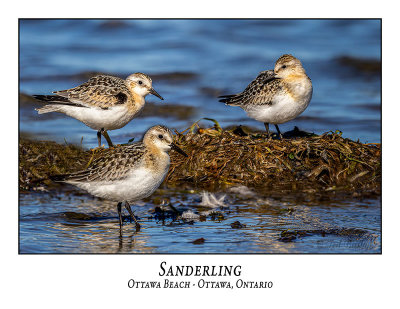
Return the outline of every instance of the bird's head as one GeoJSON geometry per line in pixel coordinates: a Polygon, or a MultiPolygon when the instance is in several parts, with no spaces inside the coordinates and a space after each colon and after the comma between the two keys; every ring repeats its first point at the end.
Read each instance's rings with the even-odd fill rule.
{"type": "Polygon", "coordinates": [[[305,71],[300,61],[300,60],[293,56],[288,54],[284,54],[276,61],[274,71],[276,79],[277,78],[282,78],[282,79],[286,78],[290,76],[301,75],[305,74],[305,71]]]}
{"type": "Polygon", "coordinates": [[[143,141],[146,145],[151,147],[155,147],[161,151],[168,152],[172,149],[178,152],[187,158],[187,154],[175,144],[173,142],[173,135],[172,131],[168,128],[161,125],[157,125],[150,128],[145,134],[143,141]]]}
{"type": "Polygon", "coordinates": [[[144,97],[150,93],[156,96],[162,100],[164,100],[162,96],[157,93],[152,86],[152,79],[147,75],[143,73],[136,73],[129,75],[126,80],[133,92],[139,95],[144,97]]]}

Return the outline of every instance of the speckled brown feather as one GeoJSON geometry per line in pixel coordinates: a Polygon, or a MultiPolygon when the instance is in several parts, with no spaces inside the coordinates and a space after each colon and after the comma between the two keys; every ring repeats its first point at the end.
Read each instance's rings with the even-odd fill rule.
{"type": "Polygon", "coordinates": [[[148,151],[142,141],[134,144],[126,146],[122,146],[115,148],[111,148],[101,154],[101,157],[94,160],[86,170],[71,174],[59,176],[55,181],[74,182],[103,181],[111,181],[122,180],[126,178],[131,170],[143,164],[145,155],[148,151]]]}
{"type": "Polygon", "coordinates": [[[132,99],[132,95],[127,85],[125,80],[117,77],[104,75],[99,75],[89,79],[86,83],[70,89],[59,91],[55,91],[54,93],[62,97],[68,98],[70,102],[81,104],[85,106],[99,107],[104,109],[119,104],[123,104],[132,99]]]}
{"type": "Polygon", "coordinates": [[[283,89],[283,85],[281,80],[274,77],[274,70],[267,70],[269,71],[264,71],[259,74],[256,79],[249,84],[244,91],[238,94],[221,96],[219,101],[228,104],[226,105],[240,106],[249,104],[256,105],[271,105],[273,97],[275,96],[277,92],[283,89]]]}
{"type": "Polygon", "coordinates": [[[277,59],[276,64],[276,65],[282,63],[288,62],[292,60],[298,59],[293,56],[290,54],[285,54],[281,56],[277,59]]]}

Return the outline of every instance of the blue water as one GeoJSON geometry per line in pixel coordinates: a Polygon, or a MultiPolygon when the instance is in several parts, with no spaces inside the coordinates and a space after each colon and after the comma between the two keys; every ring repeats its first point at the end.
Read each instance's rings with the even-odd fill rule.
{"type": "MultiPolygon", "coordinates": [[[[165,103],[196,107],[197,112],[185,118],[175,118],[171,115],[139,117],[120,130],[109,132],[114,143],[124,143],[133,137],[139,140],[145,130],[154,124],[163,124],[178,130],[183,130],[202,117],[214,118],[224,127],[241,124],[263,130],[263,124],[247,118],[244,111],[236,107],[228,107],[218,102],[217,95],[241,92],[260,71],[273,68],[276,58],[285,53],[291,53],[300,59],[312,81],[314,89],[312,101],[306,111],[298,118],[280,126],[282,131],[290,130],[295,126],[318,134],[341,129],[343,136],[364,142],[380,142],[381,75],[377,73],[363,73],[338,63],[337,57],[348,56],[358,59],[380,60],[380,21],[374,20],[120,20],[116,21],[94,20],[20,20],[20,92],[27,94],[48,94],[55,90],[70,88],[88,80],[80,75],[84,72],[100,72],[124,76],[140,71],[153,76],[153,86],[166,100],[162,101],[153,96],[147,96],[146,101],[161,105],[165,103]],[[191,77],[178,79],[165,77],[171,73],[191,73],[191,77]]],[[[205,211],[201,205],[201,192],[193,191],[180,192],[164,187],[153,196],[132,206],[142,225],[141,231],[135,234],[133,224],[125,223],[123,236],[119,234],[116,205],[93,197],[70,187],[51,192],[26,192],[20,194],[20,253],[118,253],[364,253],[379,253],[381,249],[381,210],[379,198],[336,198],[313,201],[288,195],[286,199],[271,196],[268,192],[247,195],[220,191],[217,195],[226,195],[223,207],[217,210],[222,216],[219,220],[209,214],[204,221],[195,216],[205,211]],[[193,220],[164,221],[151,218],[160,198],[169,200],[180,212],[190,211],[195,214],[193,220]],[[312,231],[291,241],[284,241],[281,233],[287,230],[312,231]],[[238,220],[247,227],[232,229],[231,224],[238,220]],[[323,234],[318,230],[335,231],[340,233],[323,234]],[[204,238],[204,243],[192,244],[197,238],[204,238]]],[[[39,115],[33,110],[36,105],[28,103],[20,105],[20,130],[38,139],[54,140],[60,142],[81,143],[88,148],[97,146],[96,133],[78,121],[63,115],[39,115]]]]}
{"type": "MultiPolygon", "coordinates": [[[[215,118],[223,126],[243,124],[262,129],[264,125],[248,118],[243,110],[237,107],[228,107],[218,102],[217,95],[241,92],[260,71],[273,68],[275,60],[284,53],[291,53],[300,59],[313,82],[314,92],[310,106],[299,118],[281,126],[283,131],[292,129],[295,125],[302,129],[318,133],[339,130],[347,137],[365,142],[380,142],[380,74],[365,75],[338,64],[337,57],[348,56],[364,59],[380,59],[380,21],[376,20],[135,20],[113,21],[91,20],[21,20],[20,25],[20,90],[28,94],[47,94],[54,90],[70,88],[86,80],[72,77],[88,70],[125,76],[138,71],[152,75],[175,72],[187,72],[195,74],[195,78],[179,81],[168,79],[153,79],[153,87],[165,98],[164,102],[198,107],[198,113],[185,120],[173,121],[164,118],[136,119],[122,129],[109,133],[116,143],[127,142],[131,136],[140,136],[148,127],[157,123],[166,124],[179,130],[185,129],[193,122],[203,117],[215,118]],[[204,87],[215,91],[204,91],[204,87]]],[[[90,147],[96,146],[96,134],[78,121],[62,116],[56,119],[47,119],[30,109],[21,111],[21,131],[28,132],[58,140],[79,143],[84,136],[84,145],[90,147]]],[[[146,100],[159,104],[164,104],[154,96],[148,96],[146,100]]]]}
{"type": "MultiPolygon", "coordinates": [[[[72,192],[53,192],[26,194],[20,194],[20,253],[27,253],[377,253],[381,252],[380,221],[380,201],[373,199],[342,201],[334,199],[328,202],[304,202],[294,201],[289,197],[283,200],[271,198],[254,193],[249,196],[243,196],[229,192],[224,192],[223,206],[214,208],[201,206],[202,197],[200,192],[171,192],[171,190],[159,190],[153,197],[132,205],[141,225],[141,230],[136,232],[133,224],[126,221],[120,234],[115,203],[72,192]],[[182,218],[161,220],[154,217],[155,197],[168,199],[180,213],[191,212],[191,216],[182,218]],[[281,232],[294,230],[308,231],[306,235],[297,237],[291,241],[282,241],[281,232]],[[238,221],[244,226],[239,229],[232,228],[231,224],[238,221]],[[192,242],[202,237],[205,242],[198,244],[192,242]],[[337,230],[343,233],[328,233],[337,230]],[[323,235],[320,230],[328,231],[323,235]],[[203,213],[204,219],[198,218],[203,213]],[[212,212],[219,214],[213,216],[212,212]]],[[[221,199],[222,193],[217,193],[217,197],[221,199]]]]}

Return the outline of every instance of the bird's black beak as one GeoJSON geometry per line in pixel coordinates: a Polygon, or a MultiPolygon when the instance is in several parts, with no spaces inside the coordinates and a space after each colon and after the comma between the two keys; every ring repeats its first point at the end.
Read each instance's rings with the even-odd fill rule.
{"type": "Polygon", "coordinates": [[[179,148],[176,144],[172,143],[170,144],[171,148],[172,149],[176,151],[185,157],[189,157],[188,156],[181,148],[179,148]]]}
{"type": "Polygon", "coordinates": [[[162,96],[155,91],[154,88],[150,88],[149,94],[150,93],[156,96],[162,100],[164,100],[162,96]]]}

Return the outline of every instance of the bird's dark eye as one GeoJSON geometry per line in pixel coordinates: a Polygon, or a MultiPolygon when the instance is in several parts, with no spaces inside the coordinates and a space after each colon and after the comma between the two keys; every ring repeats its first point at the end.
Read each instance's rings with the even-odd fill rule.
{"type": "Polygon", "coordinates": [[[284,65],[280,68],[286,68],[288,66],[284,65]]]}
{"type": "Polygon", "coordinates": [[[138,82],[140,85],[144,83],[141,81],[138,82]]]}
{"type": "Polygon", "coordinates": [[[163,135],[159,134],[161,135],[158,135],[159,139],[163,139],[163,135]]]}

